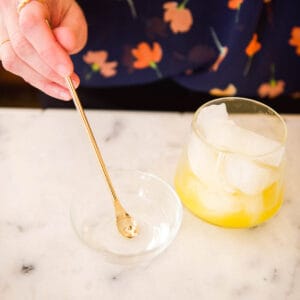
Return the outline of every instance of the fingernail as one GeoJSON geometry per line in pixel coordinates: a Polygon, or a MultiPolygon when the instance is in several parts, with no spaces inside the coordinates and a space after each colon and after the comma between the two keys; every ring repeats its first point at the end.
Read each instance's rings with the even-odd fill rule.
{"type": "Polygon", "coordinates": [[[80,80],[76,75],[72,75],[71,78],[72,81],[76,89],[77,87],[78,89],[79,83],[80,85],[80,80]]]}
{"type": "Polygon", "coordinates": [[[66,100],[70,100],[71,98],[69,93],[67,92],[62,91],[58,93],[60,94],[59,95],[61,99],[66,100]]]}
{"type": "Polygon", "coordinates": [[[63,77],[69,76],[70,75],[70,71],[68,67],[64,65],[61,64],[56,66],[56,71],[63,77]]]}

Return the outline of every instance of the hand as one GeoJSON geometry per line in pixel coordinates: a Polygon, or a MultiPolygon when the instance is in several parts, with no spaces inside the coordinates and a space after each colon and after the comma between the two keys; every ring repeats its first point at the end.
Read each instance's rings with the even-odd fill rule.
{"type": "Polygon", "coordinates": [[[0,0],[0,42],[10,39],[0,46],[0,58],[5,69],[21,77],[27,82],[50,96],[63,100],[70,100],[71,96],[68,91],[64,78],[66,76],[71,76],[73,82],[76,87],[79,85],[79,78],[74,72],[74,67],[69,55],[79,52],[85,45],[87,38],[87,24],[83,13],[76,1],[72,0],[47,0],[43,1],[32,0],[22,8],[18,14],[15,0],[0,0]]]}

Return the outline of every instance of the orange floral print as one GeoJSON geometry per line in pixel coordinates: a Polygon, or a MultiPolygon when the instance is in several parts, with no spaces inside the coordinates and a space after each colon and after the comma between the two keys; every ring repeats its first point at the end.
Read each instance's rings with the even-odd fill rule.
{"type": "Polygon", "coordinates": [[[239,17],[241,6],[244,0],[229,0],[228,3],[228,8],[232,10],[236,10],[235,21],[237,24],[239,21],[239,17]]]}
{"type": "Polygon", "coordinates": [[[261,98],[265,98],[267,97],[272,99],[280,95],[284,92],[285,86],[285,82],[282,80],[276,80],[274,75],[275,71],[275,67],[272,63],[271,68],[271,78],[269,82],[262,83],[259,87],[258,90],[258,94],[261,98]]]}
{"type": "Polygon", "coordinates": [[[227,55],[228,51],[228,47],[223,47],[217,59],[211,67],[210,69],[215,72],[217,71],[220,65],[223,61],[227,55]]]}
{"type": "Polygon", "coordinates": [[[273,80],[275,81],[270,80],[272,81],[261,84],[258,90],[258,93],[261,98],[265,98],[266,97],[270,98],[274,98],[278,96],[284,92],[285,84],[286,83],[282,80],[277,80],[279,81],[273,80]]]}
{"type": "Polygon", "coordinates": [[[188,69],[186,70],[185,70],[184,74],[185,72],[185,75],[189,76],[193,74],[193,69],[188,69]]]}
{"type": "Polygon", "coordinates": [[[255,32],[255,34],[253,34],[251,41],[250,41],[245,50],[246,53],[248,57],[252,57],[253,56],[261,49],[261,45],[258,41],[258,36],[255,32]]]}
{"type": "Polygon", "coordinates": [[[150,18],[147,22],[146,31],[147,37],[151,40],[155,40],[156,38],[157,37],[162,38],[166,38],[168,34],[168,29],[167,25],[162,18],[158,17],[152,17],[154,18],[150,18]]]}
{"type": "Polygon", "coordinates": [[[193,17],[190,10],[186,8],[185,7],[188,1],[189,0],[184,0],[180,5],[176,2],[170,1],[172,2],[167,2],[162,6],[165,10],[164,15],[164,20],[166,23],[170,23],[170,27],[173,33],[185,32],[189,31],[193,23],[193,17]]]}
{"type": "Polygon", "coordinates": [[[107,62],[108,55],[108,51],[88,51],[83,57],[84,62],[85,62],[91,66],[92,72],[99,72],[102,76],[107,78],[116,75],[117,71],[116,70],[117,65],[118,67],[118,62],[114,61],[107,62]]]}
{"type": "Polygon", "coordinates": [[[122,53],[121,62],[124,67],[126,67],[128,73],[130,74],[134,72],[133,61],[134,63],[134,57],[133,57],[131,52],[132,52],[133,45],[125,44],[122,48],[122,53]]]}
{"type": "Polygon", "coordinates": [[[215,72],[219,70],[218,69],[220,65],[223,61],[227,55],[229,49],[228,48],[228,47],[222,45],[218,38],[218,37],[215,31],[211,26],[210,28],[210,32],[211,30],[212,37],[216,46],[219,51],[219,55],[216,60],[210,68],[210,70],[215,72]]]}
{"type": "Polygon", "coordinates": [[[163,53],[162,49],[159,43],[155,42],[153,44],[152,50],[150,46],[150,45],[145,42],[142,42],[138,44],[137,48],[132,49],[131,53],[135,58],[136,59],[133,63],[133,67],[136,69],[143,69],[149,67],[155,70],[158,76],[161,77],[160,71],[159,70],[157,64],[161,61],[163,53]]]}
{"type": "Polygon", "coordinates": [[[229,0],[228,3],[228,8],[232,9],[233,10],[241,9],[240,8],[240,7],[244,0],[229,0]]]}
{"type": "Polygon", "coordinates": [[[237,91],[236,87],[232,84],[230,83],[225,89],[215,88],[211,89],[209,92],[211,95],[216,96],[232,96],[236,95],[237,91]]]}
{"type": "Polygon", "coordinates": [[[244,76],[245,76],[249,73],[251,66],[253,57],[261,48],[261,44],[258,40],[258,35],[255,33],[254,33],[251,40],[245,49],[245,52],[248,57],[248,60],[244,70],[244,76]]]}
{"type": "Polygon", "coordinates": [[[296,27],[296,26],[292,28],[291,33],[291,37],[289,41],[289,43],[291,46],[295,46],[296,48],[296,54],[300,56],[300,27],[296,27]]]}
{"type": "Polygon", "coordinates": [[[298,99],[296,100],[300,99],[300,91],[297,91],[293,93],[292,92],[291,97],[294,99],[298,99]]]}

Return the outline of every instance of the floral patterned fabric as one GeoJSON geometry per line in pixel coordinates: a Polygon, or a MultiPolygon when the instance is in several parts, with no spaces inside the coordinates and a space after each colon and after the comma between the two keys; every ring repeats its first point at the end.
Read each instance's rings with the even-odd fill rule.
{"type": "Polygon", "coordinates": [[[86,47],[78,54],[73,57],[76,71],[80,74],[82,85],[89,87],[120,86],[154,82],[162,78],[170,78],[189,89],[209,93],[214,96],[233,95],[257,97],[271,99],[284,95],[295,99],[300,98],[300,78],[298,74],[300,67],[300,0],[189,0],[171,1],[149,0],[94,0],[78,1],[87,16],[89,28],[89,38],[86,47]]]}

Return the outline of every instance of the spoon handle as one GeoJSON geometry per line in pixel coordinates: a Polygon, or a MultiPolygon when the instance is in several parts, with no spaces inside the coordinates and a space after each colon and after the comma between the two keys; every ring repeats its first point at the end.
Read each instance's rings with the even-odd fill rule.
{"type": "Polygon", "coordinates": [[[102,170],[112,195],[115,202],[119,202],[115,190],[113,186],[108,172],[104,161],[102,155],[98,146],[92,130],[88,120],[81,104],[81,102],[76,91],[72,82],[72,81],[69,76],[65,77],[70,92],[72,96],[75,106],[80,115],[85,128],[89,137],[91,143],[94,149],[102,170]]]}

